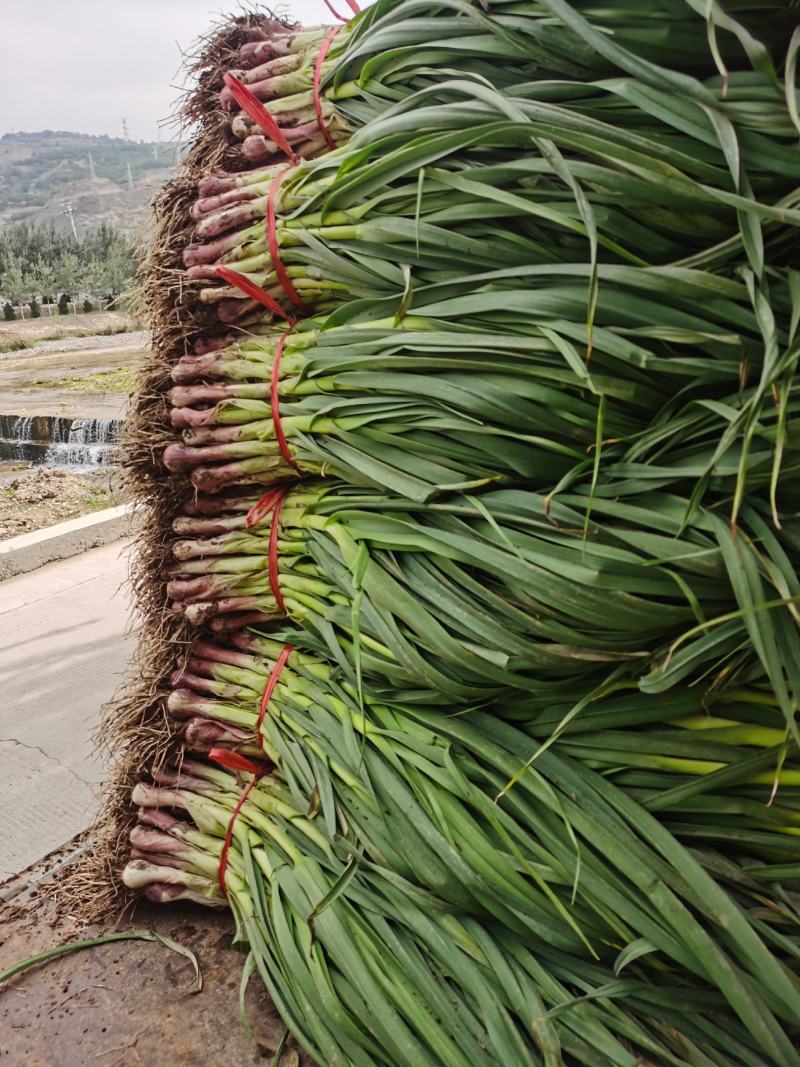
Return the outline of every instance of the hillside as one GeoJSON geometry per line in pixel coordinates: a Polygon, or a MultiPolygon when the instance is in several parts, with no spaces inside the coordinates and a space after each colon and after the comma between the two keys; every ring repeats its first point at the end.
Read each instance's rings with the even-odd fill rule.
{"type": "Polygon", "coordinates": [[[127,233],[138,231],[147,223],[149,202],[160,185],[171,175],[175,157],[175,145],[168,143],[139,143],[122,139],[60,131],[7,134],[0,137],[0,226],[16,221],[53,222],[62,229],[70,226],[63,212],[65,204],[71,201],[79,234],[106,222],[127,233]]]}

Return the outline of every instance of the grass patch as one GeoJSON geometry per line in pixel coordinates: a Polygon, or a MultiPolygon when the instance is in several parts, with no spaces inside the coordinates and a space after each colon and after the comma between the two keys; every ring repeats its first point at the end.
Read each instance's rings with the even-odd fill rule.
{"type": "Polygon", "coordinates": [[[99,371],[89,375],[76,376],[58,379],[35,379],[32,384],[37,387],[64,389],[85,395],[98,395],[106,393],[129,393],[136,387],[138,372],[133,368],[122,367],[107,371],[99,371]]]}
{"type": "Polygon", "coordinates": [[[23,339],[17,339],[0,345],[0,353],[10,352],[23,350],[31,347],[31,342],[23,339]]]}
{"type": "Polygon", "coordinates": [[[80,376],[64,379],[62,383],[69,390],[90,395],[108,392],[129,393],[135,387],[138,375],[136,369],[125,367],[107,371],[99,371],[87,376],[80,376]]]}
{"type": "Polygon", "coordinates": [[[86,508],[91,511],[103,510],[113,506],[118,502],[117,496],[110,491],[107,487],[99,485],[92,485],[87,488],[85,503],[86,508]]]}

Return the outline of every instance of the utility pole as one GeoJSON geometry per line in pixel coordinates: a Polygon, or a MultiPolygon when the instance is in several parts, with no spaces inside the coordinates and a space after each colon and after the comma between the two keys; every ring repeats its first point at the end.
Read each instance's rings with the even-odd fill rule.
{"type": "Polygon", "coordinates": [[[124,116],[121,120],[122,126],[123,136],[126,141],[130,140],[127,122],[124,116]]]}
{"type": "Polygon", "coordinates": [[[91,152],[88,153],[88,158],[90,173],[91,180],[95,181],[97,177],[93,157],[91,152]]]}
{"type": "Polygon", "coordinates": [[[78,238],[74,217],[75,209],[70,201],[66,202],[66,203],[62,214],[68,217],[70,222],[74,238],[77,242],[78,238]]]}
{"type": "Polygon", "coordinates": [[[133,190],[134,186],[130,163],[126,163],[127,172],[128,180],[128,184],[129,192],[133,190]]]}

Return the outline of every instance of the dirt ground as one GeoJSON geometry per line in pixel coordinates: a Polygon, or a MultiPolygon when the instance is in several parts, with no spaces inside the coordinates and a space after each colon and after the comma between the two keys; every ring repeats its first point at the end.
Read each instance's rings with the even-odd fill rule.
{"type": "MultiPolygon", "coordinates": [[[[238,993],[245,956],[231,948],[233,925],[227,913],[182,904],[162,906],[140,904],[131,917],[85,928],[53,904],[51,884],[45,881],[31,900],[14,898],[0,909],[0,971],[25,957],[65,943],[119,930],[146,929],[176,940],[196,954],[202,975],[202,991],[196,992],[191,962],[156,943],[126,940],[97,946],[46,963],[0,984],[0,1064],[7,1067],[83,1067],[87,1064],[110,1067],[145,1064],[149,1067],[268,1067],[285,1031],[257,976],[250,980],[245,1002],[255,1038],[249,1038],[239,1018],[238,993]]],[[[291,1042],[281,1059],[280,1067],[312,1067],[291,1042]]],[[[53,865],[54,858],[42,864],[36,877],[53,865]]]]}
{"type": "Polygon", "coordinates": [[[115,470],[77,472],[60,468],[22,467],[15,471],[13,467],[4,469],[0,478],[0,540],[47,527],[59,522],[123,503],[125,498],[119,484],[119,475],[115,470]]]}
{"type": "Polygon", "coordinates": [[[141,328],[129,314],[118,311],[100,311],[83,314],[58,315],[55,309],[50,317],[46,308],[42,308],[42,315],[38,318],[6,322],[0,318],[0,352],[8,349],[17,344],[34,345],[39,341],[56,338],[85,336],[97,334],[113,334],[141,328]]]}
{"type": "Polygon", "coordinates": [[[137,369],[141,364],[145,351],[140,333],[106,337],[87,337],[83,343],[92,346],[74,350],[57,348],[36,354],[27,350],[0,357],[0,412],[22,416],[46,414],[90,418],[123,418],[129,392],[134,384],[137,369]]]}

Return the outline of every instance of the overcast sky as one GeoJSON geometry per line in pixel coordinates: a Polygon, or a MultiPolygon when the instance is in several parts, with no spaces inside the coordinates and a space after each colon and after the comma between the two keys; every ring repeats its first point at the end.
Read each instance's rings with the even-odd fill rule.
{"type": "MultiPolygon", "coordinates": [[[[205,30],[220,10],[237,10],[237,2],[197,0],[1,0],[2,26],[0,33],[0,135],[10,131],[65,130],[122,137],[121,117],[126,117],[133,140],[157,140],[159,120],[170,116],[182,53],[205,30]]],[[[296,19],[308,25],[332,22],[323,0],[291,0],[286,5],[296,19]]],[[[172,135],[166,129],[161,135],[166,140],[172,135]]]]}

